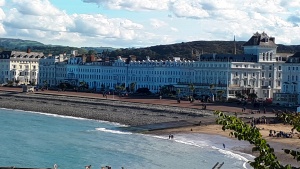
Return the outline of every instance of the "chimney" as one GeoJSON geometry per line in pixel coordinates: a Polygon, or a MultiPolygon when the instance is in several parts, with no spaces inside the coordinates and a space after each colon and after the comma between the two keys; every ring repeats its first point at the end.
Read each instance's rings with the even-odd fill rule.
{"type": "Polygon", "coordinates": [[[27,53],[30,53],[31,52],[31,48],[29,46],[27,49],[27,53]]]}
{"type": "Polygon", "coordinates": [[[275,43],[275,37],[270,37],[269,39],[271,40],[269,41],[273,41],[271,42],[275,43]]]}

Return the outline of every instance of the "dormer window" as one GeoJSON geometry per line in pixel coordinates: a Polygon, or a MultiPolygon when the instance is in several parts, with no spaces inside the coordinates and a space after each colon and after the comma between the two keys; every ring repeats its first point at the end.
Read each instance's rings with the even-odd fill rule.
{"type": "Polygon", "coordinates": [[[270,40],[267,38],[265,38],[265,42],[268,42],[270,40]]]}

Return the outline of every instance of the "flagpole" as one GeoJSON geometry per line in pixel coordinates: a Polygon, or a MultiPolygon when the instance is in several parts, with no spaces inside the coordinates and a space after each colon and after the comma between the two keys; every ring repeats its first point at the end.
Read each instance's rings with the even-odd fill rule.
{"type": "Polygon", "coordinates": [[[229,86],[229,78],[228,80],[229,76],[229,56],[227,59],[227,71],[226,82],[227,80],[226,85],[226,100],[228,100],[229,96],[229,88],[228,90],[229,86]]]}

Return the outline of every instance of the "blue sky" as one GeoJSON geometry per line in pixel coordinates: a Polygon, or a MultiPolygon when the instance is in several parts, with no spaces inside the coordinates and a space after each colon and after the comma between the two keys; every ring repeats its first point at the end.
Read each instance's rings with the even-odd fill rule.
{"type": "Polygon", "coordinates": [[[74,46],[78,47],[89,46],[97,47],[101,46],[118,47],[126,48],[129,47],[141,47],[201,40],[233,40],[234,35],[238,41],[246,41],[256,32],[265,32],[270,36],[275,37],[277,44],[296,45],[300,45],[300,38],[294,35],[300,35],[300,1],[274,0],[246,0],[242,1],[238,0],[163,0],[0,0],[0,33],[1,37],[35,40],[47,44],[74,46]]]}

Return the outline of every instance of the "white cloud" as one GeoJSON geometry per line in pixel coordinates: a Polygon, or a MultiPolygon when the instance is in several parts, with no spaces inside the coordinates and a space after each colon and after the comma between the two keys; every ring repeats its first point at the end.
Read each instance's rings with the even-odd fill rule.
{"type": "Polygon", "coordinates": [[[4,6],[5,4],[5,0],[0,0],[0,6],[4,6]]]}
{"type": "Polygon", "coordinates": [[[48,31],[68,31],[66,27],[68,25],[72,24],[72,21],[69,16],[62,12],[58,15],[48,15],[50,16],[44,15],[37,15],[25,14],[21,12],[18,8],[12,8],[7,14],[6,18],[4,22],[4,25],[8,27],[12,27],[18,29],[32,29],[48,31]]]}
{"type": "Polygon", "coordinates": [[[91,3],[100,6],[98,11],[94,11],[84,14],[81,9],[81,13],[70,13],[62,7],[52,5],[50,0],[0,0],[0,35],[3,37],[12,37],[36,40],[46,43],[71,45],[80,46],[87,46],[90,44],[100,46],[108,45],[113,46],[132,47],[200,40],[232,40],[235,34],[237,40],[248,40],[254,32],[259,31],[260,32],[264,31],[270,35],[275,36],[277,43],[300,43],[300,41],[295,34],[299,34],[300,18],[300,1],[272,0],[257,1],[223,0],[126,0],[81,0],[80,2],[91,3]]]}
{"type": "Polygon", "coordinates": [[[51,4],[49,0],[12,0],[12,2],[14,6],[21,14],[26,15],[46,16],[53,15],[61,15],[62,12],[60,11],[51,4]]]}
{"type": "Polygon", "coordinates": [[[139,30],[143,28],[143,26],[126,19],[117,18],[113,18],[111,19],[99,14],[95,15],[80,14],[80,15],[75,14],[74,16],[73,14],[74,25],[69,29],[73,32],[77,32],[83,35],[90,36],[95,36],[112,38],[133,39],[136,35],[136,30],[139,30]]]}
{"type": "Polygon", "coordinates": [[[152,18],[151,20],[150,18],[150,23],[152,26],[153,27],[157,29],[158,28],[160,28],[169,25],[167,23],[161,20],[152,18]]]}
{"type": "Polygon", "coordinates": [[[94,3],[100,5],[98,6],[103,6],[107,7],[111,9],[125,9],[130,11],[149,10],[164,10],[168,9],[168,4],[169,0],[82,0],[83,2],[90,3],[94,3]]]}
{"type": "Polygon", "coordinates": [[[170,7],[173,13],[178,17],[182,17],[193,18],[197,19],[204,18],[209,16],[208,12],[204,10],[200,4],[192,1],[187,1],[179,0],[172,3],[171,3],[170,7]]]}
{"type": "Polygon", "coordinates": [[[171,27],[171,30],[175,32],[178,32],[179,30],[177,28],[173,27],[171,27]]]}

